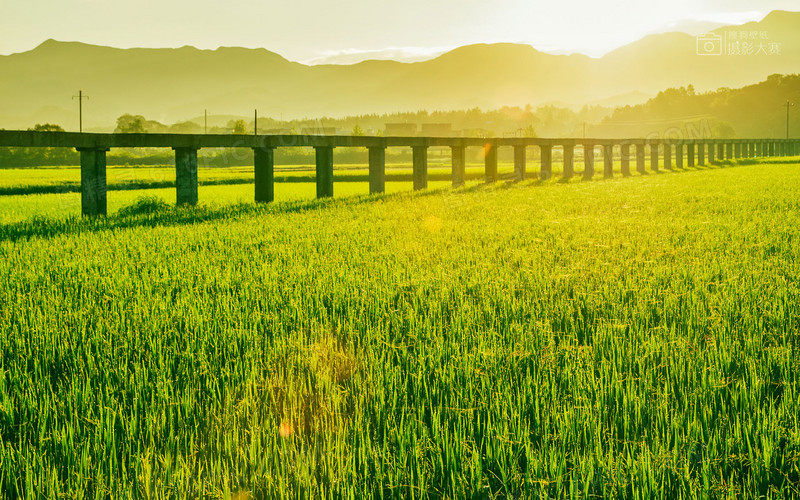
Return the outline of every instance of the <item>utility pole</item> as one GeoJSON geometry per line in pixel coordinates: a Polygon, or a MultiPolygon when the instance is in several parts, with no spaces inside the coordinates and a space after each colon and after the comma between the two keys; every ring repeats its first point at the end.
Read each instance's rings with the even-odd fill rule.
{"type": "Polygon", "coordinates": [[[207,110],[208,109],[204,110],[204,133],[207,134],[207,110]]]}
{"type": "Polygon", "coordinates": [[[789,137],[789,124],[790,112],[790,108],[794,106],[794,104],[787,100],[786,104],[784,105],[786,108],[786,138],[788,141],[789,137]]]}
{"type": "Polygon", "coordinates": [[[254,111],[254,135],[256,135],[258,134],[257,129],[258,131],[258,113],[256,108],[254,111]]]}
{"type": "Polygon", "coordinates": [[[73,96],[72,99],[78,99],[79,101],[79,132],[83,133],[82,132],[82,103],[84,99],[89,99],[89,96],[83,95],[82,90],[79,90],[79,94],[77,96],[73,96]]]}

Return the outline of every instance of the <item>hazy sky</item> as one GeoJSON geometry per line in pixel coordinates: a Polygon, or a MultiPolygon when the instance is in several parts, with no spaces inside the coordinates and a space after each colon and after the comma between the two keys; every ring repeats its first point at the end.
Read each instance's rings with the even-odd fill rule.
{"type": "Polygon", "coordinates": [[[122,47],[176,47],[186,45],[212,49],[221,46],[265,47],[295,61],[310,62],[350,62],[367,58],[395,58],[417,59],[461,45],[483,42],[522,42],[550,52],[579,52],[597,56],[649,33],[675,30],[700,32],[715,24],[736,24],[761,18],[773,9],[800,10],[800,0],[479,0],[289,0],[279,1],[235,0],[0,0],[0,55],[29,50],[48,38],[122,47]]]}

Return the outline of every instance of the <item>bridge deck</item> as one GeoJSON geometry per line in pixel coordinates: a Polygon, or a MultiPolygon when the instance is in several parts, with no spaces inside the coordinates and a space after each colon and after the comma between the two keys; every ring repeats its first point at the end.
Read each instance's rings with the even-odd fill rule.
{"type": "Polygon", "coordinates": [[[0,147],[35,147],[106,148],[149,147],[180,148],[205,148],[228,147],[254,148],[263,147],[372,147],[448,146],[453,147],[483,146],[488,143],[498,146],[522,146],[605,145],[666,144],[725,143],[784,142],[780,139],[712,139],[694,140],[629,138],[625,139],[569,138],[475,138],[449,137],[383,137],[361,136],[288,135],[172,134],[114,134],[63,132],[47,132],[0,130],[0,147]]]}

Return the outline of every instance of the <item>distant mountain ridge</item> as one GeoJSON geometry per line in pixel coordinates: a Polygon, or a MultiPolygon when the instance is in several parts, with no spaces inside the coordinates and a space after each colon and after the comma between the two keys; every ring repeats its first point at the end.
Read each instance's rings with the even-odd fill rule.
{"type": "Polygon", "coordinates": [[[767,44],[773,53],[753,55],[699,55],[696,37],[683,33],[653,34],[596,59],[581,55],[551,55],[525,45],[505,43],[464,46],[423,62],[367,61],[350,65],[302,65],[267,50],[229,47],[203,51],[189,46],[176,49],[121,49],[70,42],[47,41],[27,52],[0,57],[0,128],[27,128],[38,122],[57,122],[69,129],[75,128],[76,114],[72,95],[82,88],[91,98],[85,104],[85,124],[110,126],[123,113],[141,114],[163,122],[173,122],[201,114],[204,108],[215,114],[250,115],[256,107],[263,116],[304,117],[338,116],[424,109],[440,110],[563,102],[576,105],[606,102],[626,105],[625,96],[631,96],[631,105],[640,102],[643,95],[654,95],[665,88],[692,85],[699,91],[742,86],[761,81],[772,73],[800,73],[800,12],[773,11],[761,21],[715,30],[722,40],[739,41],[746,32],[755,44],[767,44]]]}

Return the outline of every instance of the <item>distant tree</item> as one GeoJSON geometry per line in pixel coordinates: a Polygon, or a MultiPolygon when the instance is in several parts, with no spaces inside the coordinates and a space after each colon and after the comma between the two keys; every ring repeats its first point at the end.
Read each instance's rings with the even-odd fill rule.
{"type": "Polygon", "coordinates": [[[365,134],[364,130],[363,130],[359,124],[356,124],[353,129],[351,133],[352,136],[364,136],[365,134]]]}
{"type": "Polygon", "coordinates": [[[28,129],[33,131],[42,132],[64,132],[64,129],[60,126],[56,124],[45,123],[43,124],[36,124],[33,129],[28,129]]]}
{"type": "Polygon", "coordinates": [[[247,133],[247,126],[244,120],[235,120],[232,124],[232,133],[235,134],[242,135],[247,133]]]}
{"type": "Polygon", "coordinates": [[[145,125],[146,121],[144,117],[140,115],[136,115],[124,114],[117,119],[117,125],[114,131],[116,133],[146,133],[145,125]]]}
{"type": "Polygon", "coordinates": [[[189,121],[179,122],[174,124],[169,127],[169,132],[174,133],[190,134],[194,134],[202,132],[202,128],[199,124],[189,121]]]}
{"type": "Polygon", "coordinates": [[[531,123],[531,125],[529,125],[523,129],[523,136],[526,137],[533,138],[537,137],[537,135],[534,127],[531,123]]]}

